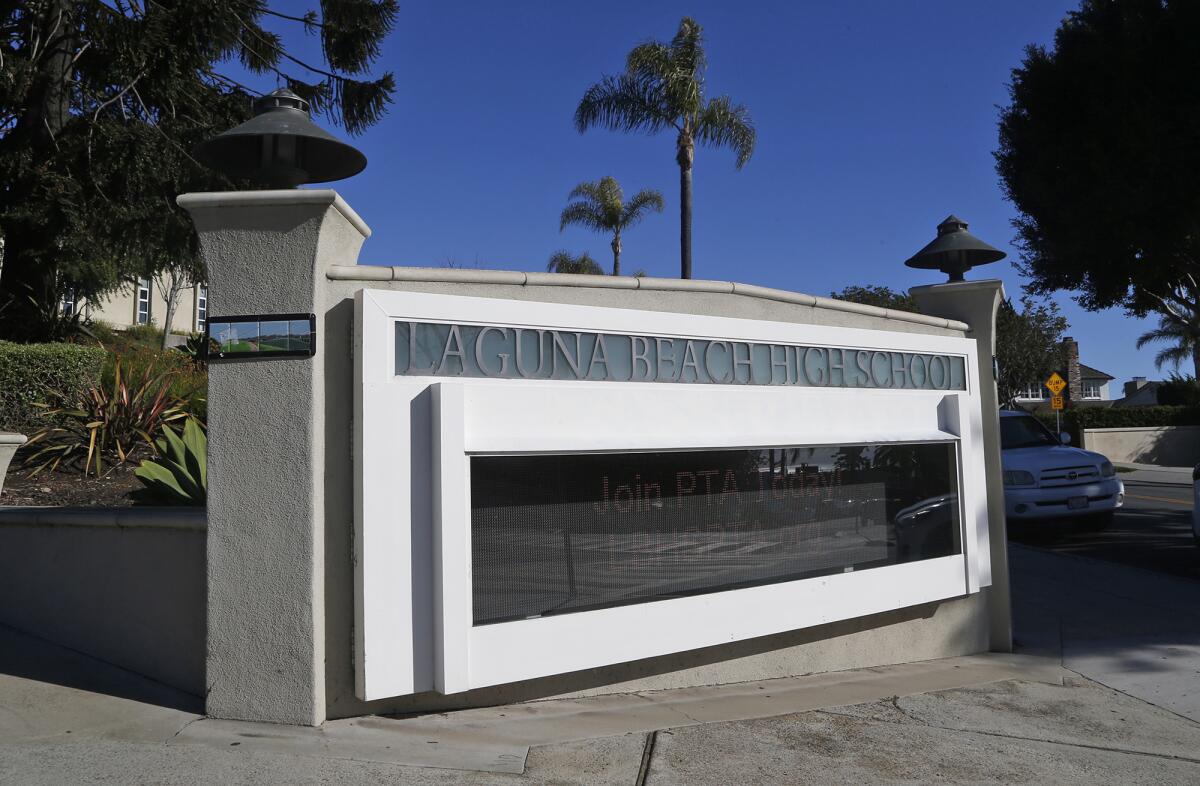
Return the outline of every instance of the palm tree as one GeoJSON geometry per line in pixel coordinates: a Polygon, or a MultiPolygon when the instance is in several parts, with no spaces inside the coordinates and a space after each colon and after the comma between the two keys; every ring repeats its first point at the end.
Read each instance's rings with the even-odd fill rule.
{"type": "Polygon", "coordinates": [[[713,147],[729,147],[737,153],[736,166],[740,170],[752,155],[755,145],[755,132],[747,109],[726,96],[706,100],[704,94],[704,72],[706,64],[700,24],[685,16],[670,44],[654,41],[639,45],[628,54],[625,73],[615,76],[607,76],[587,90],[575,112],[575,125],[581,133],[594,126],[615,130],[654,133],[669,129],[676,131],[676,161],[680,168],[681,196],[680,200],[681,278],[691,278],[692,170],[696,142],[713,147]]]}
{"type": "Polygon", "coordinates": [[[599,232],[612,233],[613,268],[612,275],[620,276],[621,233],[639,223],[649,211],[661,212],[664,208],[663,196],[657,191],[649,188],[639,191],[628,203],[624,203],[622,190],[618,182],[608,175],[596,182],[583,182],[577,185],[568,196],[568,200],[579,200],[568,204],[560,215],[560,232],[568,225],[574,224],[599,232]]]}
{"type": "Polygon", "coordinates": [[[1155,356],[1156,369],[1170,362],[1177,369],[1185,360],[1192,359],[1195,377],[1200,380],[1200,311],[1175,306],[1170,313],[1160,315],[1158,328],[1145,333],[1138,338],[1136,346],[1139,350],[1149,343],[1170,342],[1169,346],[1162,348],[1155,356]]]}
{"type": "Polygon", "coordinates": [[[552,254],[547,265],[547,272],[578,274],[585,274],[604,275],[603,270],[595,260],[586,251],[576,257],[566,250],[561,250],[552,254]]]}

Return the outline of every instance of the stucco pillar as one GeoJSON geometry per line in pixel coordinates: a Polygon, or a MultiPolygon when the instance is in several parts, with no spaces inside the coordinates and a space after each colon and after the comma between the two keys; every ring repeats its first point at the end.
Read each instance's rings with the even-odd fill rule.
{"type": "Polygon", "coordinates": [[[961,321],[971,326],[968,336],[977,342],[978,367],[973,371],[979,383],[983,417],[988,519],[993,584],[989,592],[990,646],[993,651],[1007,652],[1012,650],[1011,598],[1009,580],[1003,480],[1000,453],[999,426],[999,403],[994,371],[996,314],[1005,295],[1002,281],[997,280],[958,282],[916,287],[909,291],[922,313],[961,321]]]}
{"type": "Polygon", "coordinates": [[[370,230],[332,189],[186,194],[177,200],[193,217],[208,268],[209,322],[222,316],[292,313],[316,313],[316,357],[236,360],[211,363],[209,368],[206,712],[213,717],[312,725],[321,724],[326,718],[324,603],[324,362],[322,283],[329,265],[356,265],[358,252],[370,230]]]}

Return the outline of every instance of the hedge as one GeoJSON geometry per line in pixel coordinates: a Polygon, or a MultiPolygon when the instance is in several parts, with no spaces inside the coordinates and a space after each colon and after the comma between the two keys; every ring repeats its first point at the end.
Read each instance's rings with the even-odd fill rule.
{"type": "MultiPolygon", "coordinates": [[[[1071,434],[1074,444],[1079,445],[1080,429],[1183,426],[1200,426],[1200,406],[1149,406],[1145,407],[1080,407],[1065,410],[1062,415],[1062,429],[1071,434]]],[[[1056,418],[1053,413],[1040,412],[1035,416],[1053,432],[1056,418]]]]}
{"type": "Polygon", "coordinates": [[[1068,416],[1085,429],[1102,428],[1182,426],[1187,425],[1200,425],[1200,406],[1150,406],[1144,407],[1082,408],[1070,411],[1068,416]]]}
{"type": "Polygon", "coordinates": [[[72,400],[100,382],[107,352],[101,347],[62,343],[22,344],[0,341],[0,429],[29,434],[46,424],[34,403],[60,404],[65,399],[72,400]]]}

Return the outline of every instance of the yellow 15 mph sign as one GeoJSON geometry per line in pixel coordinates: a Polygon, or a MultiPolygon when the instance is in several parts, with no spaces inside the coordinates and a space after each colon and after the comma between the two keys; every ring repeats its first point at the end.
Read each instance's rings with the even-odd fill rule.
{"type": "Polygon", "coordinates": [[[1053,393],[1051,400],[1051,407],[1055,410],[1060,410],[1064,408],[1064,402],[1061,393],[1068,383],[1055,371],[1045,382],[1045,386],[1053,393]]]}

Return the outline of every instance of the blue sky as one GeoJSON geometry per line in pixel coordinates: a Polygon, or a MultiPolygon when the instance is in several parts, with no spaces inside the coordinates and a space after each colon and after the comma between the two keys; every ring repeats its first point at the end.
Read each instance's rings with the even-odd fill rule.
{"type": "MultiPolygon", "coordinates": [[[[901,262],[934,237],[936,223],[952,212],[970,222],[972,232],[1015,257],[1011,207],[1003,198],[993,167],[998,106],[1007,102],[1006,84],[1027,43],[1049,43],[1060,20],[1077,3],[1058,0],[871,2],[610,2],[599,4],[512,1],[504,2],[402,2],[397,27],[385,43],[379,67],[393,71],[399,87],[386,119],[354,140],[371,162],[363,174],[335,186],[375,231],[360,255],[362,263],[541,270],[554,250],[589,251],[606,267],[612,263],[607,239],[581,230],[558,231],[558,215],[575,183],[612,174],[629,194],[647,186],[662,191],[668,209],[625,235],[622,267],[662,276],[678,276],[678,176],[672,135],[626,135],[603,131],[575,132],[571,115],[584,90],[604,74],[618,72],[629,49],[648,38],[669,39],[685,13],[703,24],[707,40],[709,96],[727,94],[750,108],[758,133],[757,152],[741,172],[727,150],[698,149],[694,177],[694,275],[825,295],[850,284],[878,284],[900,289],[936,281],[939,275],[905,268],[901,262]]],[[[1156,376],[1151,352],[1135,350],[1135,338],[1150,325],[1119,312],[1088,313],[1062,292],[1057,297],[1081,346],[1082,361],[1118,377],[1116,385],[1134,375],[1156,376]]],[[[1002,278],[1011,297],[1021,294],[1021,276],[1006,260],[968,275],[1002,278]]]]}

